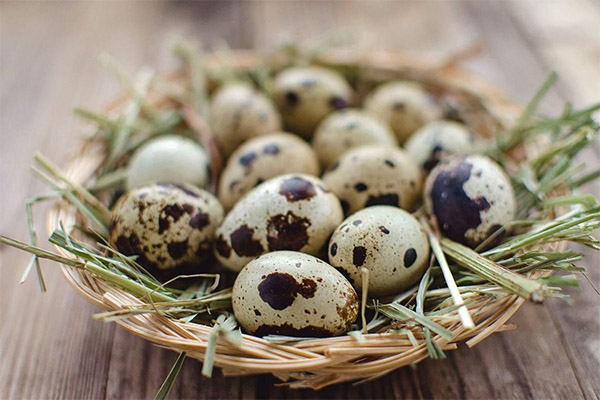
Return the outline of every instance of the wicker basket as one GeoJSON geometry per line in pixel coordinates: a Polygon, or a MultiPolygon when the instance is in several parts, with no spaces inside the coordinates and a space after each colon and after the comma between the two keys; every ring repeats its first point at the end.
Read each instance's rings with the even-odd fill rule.
{"type": "MultiPolygon", "coordinates": [[[[407,333],[368,334],[361,340],[347,336],[282,343],[275,343],[249,335],[243,335],[242,346],[234,346],[225,341],[218,341],[215,365],[221,368],[224,375],[242,375],[271,373],[294,388],[308,388],[317,389],[344,381],[366,381],[376,379],[398,368],[419,362],[429,357],[425,339],[421,329],[409,326],[419,345],[414,344],[407,333]]],[[[375,81],[400,78],[418,80],[434,92],[447,94],[469,105],[463,112],[465,122],[484,135],[493,135],[496,128],[517,116],[519,108],[504,98],[500,91],[461,69],[453,62],[433,64],[395,53],[379,53],[359,54],[355,52],[339,51],[328,53],[317,61],[322,64],[367,74],[375,81]]],[[[507,294],[490,301],[489,297],[471,293],[468,308],[476,325],[474,329],[465,330],[457,318],[446,315],[431,316],[432,320],[454,334],[450,341],[434,334],[433,338],[443,351],[456,349],[458,342],[463,341],[471,348],[493,333],[513,328],[507,322],[523,303],[523,299],[515,295],[507,294]]],[[[211,327],[192,322],[180,322],[155,313],[149,313],[115,321],[129,331],[153,343],[177,352],[186,351],[188,356],[200,360],[204,359],[211,327]]],[[[82,270],[64,266],[62,270],[69,283],[87,300],[104,311],[114,311],[130,306],[143,304],[136,297],[82,270]]],[[[91,183],[104,155],[103,142],[91,140],[84,143],[65,167],[66,176],[75,182],[83,184],[91,183]]],[[[60,220],[69,231],[80,217],[73,207],[62,201],[56,203],[47,216],[47,226],[50,233],[58,228],[60,220]]],[[[226,60],[221,57],[208,57],[209,68],[219,68],[224,62],[239,69],[252,68],[262,60],[257,54],[246,52],[234,52],[226,60]]],[[[123,106],[125,97],[119,97],[108,106],[113,109],[123,106]]],[[[180,72],[167,78],[176,81],[185,79],[180,72]]],[[[157,95],[153,101],[157,104],[166,100],[157,95]]],[[[57,247],[57,251],[68,257],[72,255],[57,247]]]]}

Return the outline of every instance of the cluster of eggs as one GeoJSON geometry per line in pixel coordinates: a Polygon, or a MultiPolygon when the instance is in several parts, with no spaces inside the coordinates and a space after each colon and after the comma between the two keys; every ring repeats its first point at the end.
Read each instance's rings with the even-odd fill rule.
{"type": "Polygon", "coordinates": [[[131,157],[126,192],[116,203],[110,228],[110,243],[123,254],[136,257],[138,263],[161,281],[186,273],[201,271],[213,256],[224,267],[238,274],[233,287],[232,303],[235,316],[246,332],[258,335],[274,334],[317,337],[336,335],[348,331],[359,313],[358,292],[364,290],[361,272],[365,267],[369,272],[368,295],[377,298],[391,297],[418,283],[430,262],[429,239],[412,213],[423,197],[426,208],[447,237],[474,247],[514,218],[515,201],[510,181],[500,167],[485,156],[471,155],[474,138],[465,125],[443,119],[440,104],[421,86],[412,82],[389,82],[377,87],[357,109],[354,90],[341,75],[321,67],[285,69],[274,78],[272,99],[246,83],[230,83],[220,87],[212,97],[208,119],[217,147],[227,162],[219,178],[216,196],[208,191],[210,155],[195,141],[177,136],[163,136],[148,142],[131,157]]]}

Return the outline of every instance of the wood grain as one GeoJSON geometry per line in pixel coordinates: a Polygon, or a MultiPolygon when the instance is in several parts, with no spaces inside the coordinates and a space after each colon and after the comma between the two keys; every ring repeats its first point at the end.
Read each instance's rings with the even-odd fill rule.
{"type": "MultiPolygon", "coordinates": [[[[54,160],[64,160],[78,137],[79,122],[69,112],[73,105],[98,107],[118,90],[94,59],[100,51],[107,51],[132,71],[146,64],[165,71],[176,65],[167,50],[172,36],[192,36],[207,44],[223,40],[233,47],[266,48],[287,36],[308,40],[333,29],[349,29],[362,48],[388,48],[414,52],[436,59],[478,40],[488,47],[485,55],[469,63],[468,67],[499,86],[518,101],[526,101],[551,69],[561,73],[560,83],[543,105],[545,112],[557,111],[568,98],[579,106],[600,100],[600,37],[597,26],[600,4],[595,0],[531,2],[299,2],[208,1],[189,3],[84,2],[80,3],[0,2],[0,200],[0,233],[26,240],[23,199],[45,189],[26,172],[34,151],[40,150],[54,160]]],[[[224,378],[217,372],[211,381],[201,377],[199,361],[187,360],[170,397],[175,398],[596,398],[600,397],[600,353],[599,298],[585,281],[581,290],[568,290],[576,305],[554,300],[542,306],[525,305],[513,319],[519,329],[494,335],[473,349],[461,346],[443,361],[428,360],[414,367],[401,369],[374,382],[358,386],[336,385],[319,391],[293,391],[275,385],[278,381],[270,376],[224,378]]],[[[17,284],[28,256],[0,246],[0,398],[152,398],[177,356],[113,326],[92,320],[94,308],[73,293],[54,265],[44,265],[49,291],[41,295],[34,279],[21,286],[17,284]]],[[[590,254],[586,261],[593,281],[600,287],[600,257],[590,254]]],[[[598,145],[583,155],[590,168],[599,166],[600,149],[598,145]]],[[[41,222],[45,207],[40,205],[35,212],[41,222]]],[[[597,184],[586,188],[598,196],[600,188],[597,184]]]]}

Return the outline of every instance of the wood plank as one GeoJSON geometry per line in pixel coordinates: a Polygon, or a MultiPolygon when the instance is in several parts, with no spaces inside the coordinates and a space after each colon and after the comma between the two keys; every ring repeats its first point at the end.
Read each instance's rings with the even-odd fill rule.
{"type": "MultiPolygon", "coordinates": [[[[562,84],[560,90],[564,97],[572,101],[575,105],[584,106],[600,101],[600,29],[597,22],[600,18],[600,2],[578,1],[575,7],[565,2],[550,2],[542,13],[533,13],[532,4],[522,3],[511,3],[510,8],[515,20],[519,21],[525,35],[544,61],[556,68],[561,77],[562,84]]],[[[600,319],[597,313],[589,312],[600,309],[600,298],[588,282],[582,279],[581,290],[572,292],[573,305],[556,301],[547,306],[560,337],[560,343],[566,350],[571,366],[574,370],[580,386],[586,398],[598,398],[600,393],[600,319]]],[[[576,248],[586,254],[585,263],[589,272],[589,277],[597,288],[600,284],[600,255],[587,249],[576,248]]],[[[581,158],[588,162],[588,171],[599,167],[600,146],[596,146],[585,151],[581,158]]],[[[596,182],[583,189],[597,195],[600,191],[600,183],[596,182]]]]}
{"type": "MultiPolygon", "coordinates": [[[[530,10],[515,16],[515,3],[393,2],[382,4],[351,2],[219,2],[133,4],[129,3],[0,3],[0,34],[1,40],[0,75],[0,161],[0,189],[3,205],[0,209],[0,232],[26,239],[22,199],[43,189],[25,172],[34,151],[39,148],[55,160],[63,160],[75,142],[79,122],[69,115],[72,105],[98,106],[118,90],[95,61],[95,54],[105,49],[133,72],[146,63],[166,71],[176,64],[165,49],[172,35],[199,37],[206,45],[222,38],[235,47],[269,47],[286,31],[304,40],[341,26],[357,31],[360,46],[409,50],[440,59],[449,51],[483,38],[489,45],[488,53],[468,66],[499,85],[520,101],[527,101],[552,66],[568,77],[545,105],[545,111],[558,109],[566,95],[593,101],[597,86],[588,82],[598,70],[596,45],[575,47],[569,43],[589,43],[590,28],[575,30],[572,25],[597,15],[576,1],[563,26],[558,11],[546,27],[543,13],[535,13],[532,25],[528,25],[530,10]],[[575,36],[564,36],[576,30],[575,36]]],[[[319,392],[290,390],[275,385],[278,381],[272,376],[224,378],[217,372],[211,381],[200,377],[201,363],[188,359],[171,395],[175,398],[286,398],[425,398],[557,398],[598,397],[598,325],[598,299],[585,284],[581,293],[572,290],[578,309],[554,300],[542,308],[527,304],[513,320],[520,329],[495,335],[472,350],[462,346],[444,361],[427,360],[413,368],[403,368],[375,382],[355,387],[347,384],[335,385],[319,392]]],[[[91,320],[94,308],[75,295],[54,267],[45,266],[50,291],[42,296],[32,279],[21,288],[16,285],[28,257],[0,246],[0,321],[11,321],[10,326],[0,326],[0,398],[92,398],[153,397],[177,355],[154,346],[112,325],[91,320]]],[[[597,146],[587,158],[595,161],[600,153],[597,146]]],[[[590,266],[600,265],[598,257],[588,261],[590,266]]],[[[598,282],[597,269],[592,278],[598,282]]],[[[597,185],[590,190],[600,193],[597,185]]]]}
{"type": "MultiPolygon", "coordinates": [[[[551,322],[558,337],[553,337],[548,344],[561,343],[556,349],[564,349],[567,362],[557,360],[554,351],[548,355],[548,363],[555,365],[555,372],[548,371],[539,375],[536,380],[544,385],[548,383],[546,376],[553,376],[551,389],[556,396],[557,382],[565,382],[557,374],[565,373],[566,369],[572,369],[583,396],[590,398],[598,398],[598,374],[589,371],[599,371],[597,352],[579,354],[580,344],[585,343],[583,347],[598,346],[598,335],[588,334],[592,332],[599,332],[597,315],[591,310],[598,309],[598,298],[589,285],[583,281],[583,290],[579,292],[574,290],[568,291],[573,297],[576,306],[572,307],[561,301],[550,301],[543,310],[545,315],[543,319],[551,322]],[[581,335],[581,329],[587,331],[588,335],[581,335]]],[[[515,29],[521,36],[529,34],[523,41],[524,45],[521,52],[512,52],[513,58],[521,70],[542,72],[548,69],[547,65],[554,67],[553,60],[545,57],[543,46],[531,36],[531,32],[540,32],[530,18],[532,11],[514,11],[518,6],[529,7],[533,5],[524,3],[502,3],[510,8],[504,18],[513,20],[515,29]],[[526,67],[524,61],[532,65],[526,67]]],[[[557,110],[566,99],[571,99],[580,106],[585,105],[598,100],[597,91],[595,99],[582,89],[583,85],[573,85],[573,75],[566,75],[555,90],[556,96],[545,103],[546,109],[557,110]]],[[[585,63],[586,59],[580,58],[571,60],[563,64],[580,66],[579,71],[594,70],[596,75],[580,76],[581,80],[598,81],[598,70],[585,63]]],[[[499,11],[495,10],[487,19],[490,23],[485,25],[493,37],[496,31],[493,23],[502,19],[499,11]]],[[[582,161],[597,159],[599,148],[597,143],[594,147],[581,156],[582,161]]],[[[587,251],[587,266],[600,265],[597,254],[587,251]]],[[[519,325],[518,318],[528,312],[527,323],[540,317],[524,307],[515,321],[519,325]]],[[[562,6],[576,12],[578,7],[558,2],[549,2],[548,7],[562,6]]],[[[515,75],[514,88],[515,93],[522,88],[521,75],[515,75]]],[[[591,276],[598,286],[598,269],[590,268],[591,276]]],[[[597,184],[587,188],[597,196],[600,191],[597,184]]],[[[532,329],[538,330],[546,335],[547,330],[536,323],[532,329]]],[[[535,14],[533,21],[544,18],[545,12],[535,14]]],[[[501,35],[503,41],[512,42],[510,35],[501,35]]],[[[531,354],[537,354],[536,347],[527,347],[531,354]]],[[[543,397],[545,387],[541,387],[541,392],[535,391],[536,395],[543,397]]],[[[481,7],[480,12],[488,12],[491,7],[481,7]]],[[[596,46],[600,43],[596,37],[596,46]]],[[[506,87],[512,88],[508,82],[506,87]]],[[[480,21],[486,18],[476,18],[480,21]]]]}
{"type": "MultiPolygon", "coordinates": [[[[80,60],[85,37],[76,38],[69,34],[69,28],[86,21],[78,21],[76,11],[63,7],[54,7],[38,4],[24,4],[17,7],[3,4],[0,14],[0,36],[19,39],[2,41],[0,91],[2,144],[0,152],[3,167],[0,177],[3,206],[0,210],[0,229],[2,233],[24,239],[26,229],[23,202],[25,197],[41,190],[42,186],[33,180],[26,171],[34,150],[41,149],[59,160],[64,156],[77,135],[73,119],[69,117],[71,104],[93,96],[92,90],[79,84],[93,76],[80,60]],[[50,20],[63,20],[64,24],[41,25],[38,19],[41,11],[50,20]],[[49,46],[47,37],[61,38],[63,46],[49,46]],[[77,71],[88,75],[83,77],[77,71]]],[[[102,392],[105,385],[104,374],[108,361],[108,352],[103,344],[110,343],[115,327],[89,321],[93,308],[78,297],[62,277],[58,269],[49,267],[46,276],[50,292],[41,295],[34,280],[19,288],[17,282],[28,260],[27,255],[2,247],[0,253],[2,259],[0,289],[2,296],[0,340],[3,354],[0,369],[0,398],[82,397],[102,392]]],[[[102,97],[108,95],[96,92],[102,97]]]]}

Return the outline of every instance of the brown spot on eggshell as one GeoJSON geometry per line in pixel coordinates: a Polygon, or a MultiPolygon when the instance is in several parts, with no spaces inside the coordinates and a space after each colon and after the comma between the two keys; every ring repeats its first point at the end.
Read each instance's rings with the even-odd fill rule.
{"type": "Polygon", "coordinates": [[[151,272],[158,269],[155,263],[148,260],[145,254],[140,246],[140,242],[138,236],[134,233],[130,234],[132,235],[127,236],[123,235],[119,236],[114,244],[121,253],[127,256],[137,256],[136,262],[146,269],[150,270],[151,272]]]}
{"type": "Polygon", "coordinates": [[[405,268],[409,268],[413,265],[417,258],[417,253],[415,249],[414,248],[410,248],[408,249],[407,249],[404,255],[403,260],[405,268]]]}
{"type": "Polygon", "coordinates": [[[188,245],[188,241],[186,238],[185,240],[177,242],[172,242],[168,244],[167,245],[167,250],[170,256],[174,259],[178,259],[182,257],[187,253],[188,245]]]}
{"type": "Polygon", "coordinates": [[[270,217],[267,223],[267,238],[269,251],[284,250],[299,250],[307,244],[309,239],[308,234],[308,228],[311,224],[307,218],[298,217],[290,211],[286,215],[280,214],[270,217]]]}
{"type": "Polygon", "coordinates": [[[260,242],[253,237],[254,231],[253,229],[244,224],[237,229],[230,235],[231,245],[236,254],[241,257],[254,257],[262,254],[264,250],[260,242]]]}
{"type": "Polygon", "coordinates": [[[240,156],[238,160],[241,165],[245,167],[249,167],[256,159],[258,155],[254,152],[249,152],[240,156]]]}
{"type": "Polygon", "coordinates": [[[183,207],[178,204],[170,204],[162,208],[161,212],[165,214],[165,216],[169,216],[173,218],[174,221],[176,221],[183,215],[185,211],[183,207]]]}
{"type": "Polygon", "coordinates": [[[317,286],[316,282],[310,279],[304,278],[301,282],[297,282],[293,276],[287,273],[274,272],[267,275],[263,281],[258,286],[259,294],[262,300],[272,308],[278,310],[282,310],[290,306],[294,301],[299,294],[305,298],[312,298],[317,290],[317,286]]]}
{"type": "Polygon", "coordinates": [[[387,193],[389,194],[373,195],[369,196],[365,205],[367,207],[378,205],[388,205],[398,207],[399,205],[399,198],[398,194],[394,193],[387,193]]]}
{"type": "Polygon", "coordinates": [[[231,254],[231,248],[221,235],[219,235],[215,242],[215,247],[217,251],[221,256],[225,258],[229,258],[231,254]]]}
{"type": "Polygon", "coordinates": [[[427,171],[429,171],[433,169],[440,161],[442,154],[443,148],[439,145],[435,145],[437,146],[434,146],[430,155],[427,160],[423,163],[423,168],[427,171]]]}
{"type": "Polygon", "coordinates": [[[361,182],[360,182],[356,184],[355,183],[354,187],[357,192],[362,192],[368,189],[368,187],[365,183],[361,182]]]}
{"type": "Polygon", "coordinates": [[[431,190],[430,196],[432,204],[433,212],[437,219],[440,226],[446,235],[451,239],[473,247],[478,243],[471,243],[465,235],[468,230],[477,228],[482,223],[480,211],[489,209],[490,205],[486,198],[480,197],[472,200],[466,193],[463,186],[470,179],[473,165],[464,160],[450,170],[441,170],[435,178],[431,190]]]}
{"type": "Polygon", "coordinates": [[[353,321],[356,317],[358,313],[358,298],[356,293],[352,290],[344,293],[346,300],[343,306],[336,305],[336,310],[338,314],[349,326],[353,321]]]}
{"type": "Polygon", "coordinates": [[[258,327],[254,332],[255,335],[263,337],[270,334],[303,337],[316,337],[320,338],[333,336],[333,332],[320,327],[310,325],[300,328],[296,328],[290,324],[286,323],[279,325],[271,325],[265,324],[258,327]]]}
{"type": "Polygon", "coordinates": [[[294,92],[290,91],[285,94],[286,101],[288,105],[293,107],[294,106],[300,101],[299,96],[294,92]]]}
{"type": "Polygon", "coordinates": [[[366,258],[366,254],[367,250],[365,247],[361,246],[355,246],[353,250],[353,264],[357,267],[358,267],[362,266],[366,258]]]}
{"type": "Polygon", "coordinates": [[[337,254],[337,247],[338,249],[337,243],[333,243],[330,248],[330,253],[333,257],[334,256],[337,254]]]}
{"type": "Polygon", "coordinates": [[[199,212],[199,213],[190,218],[189,222],[189,226],[195,229],[197,229],[202,230],[202,229],[210,224],[210,218],[208,214],[199,212]]]}
{"type": "Polygon", "coordinates": [[[310,182],[306,180],[299,177],[291,177],[282,182],[280,188],[279,193],[287,198],[288,201],[293,202],[304,200],[311,198],[316,195],[316,191],[314,185],[310,182]]]}
{"type": "Polygon", "coordinates": [[[344,98],[337,96],[335,96],[329,99],[329,106],[334,109],[337,110],[343,109],[343,108],[347,107],[348,103],[344,98]]]}
{"type": "Polygon", "coordinates": [[[395,102],[393,105],[393,110],[397,112],[403,112],[406,106],[404,102],[395,102]]]}
{"type": "Polygon", "coordinates": [[[280,149],[278,145],[274,143],[270,143],[272,144],[267,144],[263,149],[263,153],[266,154],[275,155],[279,153],[280,151],[280,149]]]}

